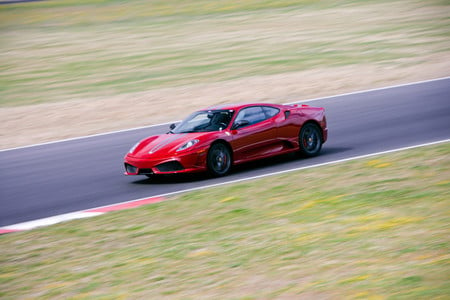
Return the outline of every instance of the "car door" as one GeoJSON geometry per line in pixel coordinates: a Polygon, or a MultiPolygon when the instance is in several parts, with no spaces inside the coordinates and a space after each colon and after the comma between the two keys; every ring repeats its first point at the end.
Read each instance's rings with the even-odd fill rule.
{"type": "Polygon", "coordinates": [[[231,131],[233,138],[231,143],[234,151],[234,160],[237,164],[238,162],[248,160],[264,156],[273,151],[273,147],[277,140],[277,128],[276,124],[273,120],[272,116],[266,113],[263,106],[253,106],[249,107],[245,107],[238,112],[233,123],[236,124],[241,121],[249,122],[243,126],[231,131]]]}

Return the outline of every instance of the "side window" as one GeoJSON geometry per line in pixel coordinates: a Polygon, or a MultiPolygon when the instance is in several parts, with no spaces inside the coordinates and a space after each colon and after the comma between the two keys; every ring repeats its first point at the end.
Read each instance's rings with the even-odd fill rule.
{"type": "Polygon", "coordinates": [[[249,123],[249,125],[252,125],[267,119],[266,115],[262,108],[263,107],[256,106],[254,107],[250,107],[242,109],[238,114],[235,121],[236,122],[243,120],[247,120],[249,123]]]}
{"type": "Polygon", "coordinates": [[[264,105],[263,110],[266,116],[266,120],[267,119],[271,118],[278,114],[280,110],[277,108],[266,106],[265,107],[264,105]]]}

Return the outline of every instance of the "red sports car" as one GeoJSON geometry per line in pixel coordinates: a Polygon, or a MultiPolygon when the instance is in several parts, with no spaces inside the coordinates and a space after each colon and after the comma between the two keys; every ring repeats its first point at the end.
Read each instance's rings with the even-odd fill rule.
{"type": "Polygon", "coordinates": [[[195,112],[176,126],[172,124],[168,133],[149,137],[139,142],[131,148],[125,157],[125,175],[146,175],[150,177],[156,174],[165,174],[207,171],[216,176],[222,176],[229,172],[230,168],[234,165],[254,160],[292,152],[298,152],[307,157],[315,156],[320,152],[322,145],[327,139],[327,123],[323,108],[306,105],[283,105],[262,103],[258,104],[224,105],[211,107],[195,112]]]}

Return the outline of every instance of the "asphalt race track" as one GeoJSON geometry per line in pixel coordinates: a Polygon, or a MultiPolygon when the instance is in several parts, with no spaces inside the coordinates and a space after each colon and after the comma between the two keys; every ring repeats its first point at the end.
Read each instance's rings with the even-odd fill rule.
{"type": "Polygon", "coordinates": [[[213,179],[201,174],[193,176],[176,176],[164,177],[151,181],[142,176],[123,176],[123,156],[135,142],[147,136],[168,131],[168,125],[158,126],[79,139],[4,151],[0,151],[0,226],[4,226],[115,203],[229,181],[285,170],[404,147],[443,140],[450,138],[450,77],[439,80],[315,100],[307,104],[326,107],[329,131],[329,141],[324,145],[321,156],[309,159],[300,159],[293,155],[248,164],[238,167],[227,177],[213,179]]]}

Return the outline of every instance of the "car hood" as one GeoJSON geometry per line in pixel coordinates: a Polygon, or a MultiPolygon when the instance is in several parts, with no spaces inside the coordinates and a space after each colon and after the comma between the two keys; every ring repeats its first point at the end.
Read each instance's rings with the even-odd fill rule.
{"type": "MultiPolygon", "coordinates": [[[[177,150],[186,143],[192,140],[197,139],[201,141],[201,142],[207,139],[206,136],[212,134],[203,132],[201,133],[190,133],[168,134],[159,135],[150,137],[143,140],[139,142],[138,146],[131,152],[128,154],[134,157],[141,157],[141,158],[153,156],[168,156],[172,155],[176,153],[181,153],[184,151],[177,152],[177,150]]],[[[186,151],[190,151],[190,148],[185,150],[186,151]]],[[[198,143],[199,145],[204,143],[198,143]]]]}

